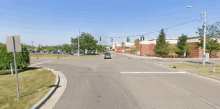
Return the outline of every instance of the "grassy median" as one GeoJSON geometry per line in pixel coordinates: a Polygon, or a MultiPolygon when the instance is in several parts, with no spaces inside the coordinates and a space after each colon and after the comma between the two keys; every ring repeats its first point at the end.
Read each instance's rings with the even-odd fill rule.
{"type": "Polygon", "coordinates": [[[45,95],[47,94],[50,89],[50,87],[54,85],[56,79],[54,74],[50,71],[45,69],[34,69],[36,70],[31,70],[18,73],[20,92],[20,100],[18,100],[17,96],[16,83],[15,79],[15,75],[9,75],[11,74],[5,75],[0,75],[0,92],[1,90],[0,97],[0,109],[29,109],[36,103],[45,95]]]}
{"type": "Polygon", "coordinates": [[[82,57],[95,56],[99,54],[91,55],[82,55],[80,56],[74,55],[60,54],[32,54],[31,52],[30,57],[35,58],[41,58],[52,57],[56,58],[69,57],[75,58],[80,57],[82,57]]]}
{"type": "Polygon", "coordinates": [[[180,69],[185,71],[197,74],[204,76],[210,77],[216,79],[220,80],[220,66],[219,64],[215,64],[215,72],[213,72],[213,67],[211,66],[214,66],[210,63],[207,63],[206,66],[204,66],[200,63],[193,63],[185,62],[183,63],[171,63],[167,65],[170,67],[180,69]]]}

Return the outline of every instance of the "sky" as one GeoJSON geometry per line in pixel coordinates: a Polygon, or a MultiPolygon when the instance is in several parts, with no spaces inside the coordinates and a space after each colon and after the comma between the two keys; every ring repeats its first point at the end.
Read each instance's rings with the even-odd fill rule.
{"type": "Polygon", "coordinates": [[[53,45],[70,44],[71,37],[76,38],[79,34],[79,27],[81,32],[91,33],[97,41],[101,35],[103,40],[98,42],[104,45],[111,44],[111,39],[105,37],[114,37],[112,42],[119,42],[126,41],[127,36],[137,36],[129,38],[133,41],[141,36],[138,36],[144,34],[151,32],[155,33],[145,35],[145,39],[150,39],[157,38],[159,34],[159,30],[193,20],[192,22],[169,29],[165,31],[167,38],[178,38],[181,34],[185,34],[191,37],[193,36],[197,36],[196,32],[198,27],[201,27],[203,23],[203,18],[196,9],[200,9],[207,12],[207,24],[212,24],[217,21],[220,21],[220,0],[107,0],[56,0],[1,0],[0,7],[0,43],[6,43],[6,36],[15,35],[19,35],[22,43],[31,45],[34,40],[34,46],[40,45],[53,45]],[[193,7],[189,9],[185,7],[189,5],[193,7]]]}

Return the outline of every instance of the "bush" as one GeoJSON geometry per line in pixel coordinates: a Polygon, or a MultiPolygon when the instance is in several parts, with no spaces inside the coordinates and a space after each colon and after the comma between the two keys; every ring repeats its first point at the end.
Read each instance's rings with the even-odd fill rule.
{"type": "MultiPolygon", "coordinates": [[[[0,70],[9,70],[10,68],[10,64],[11,62],[14,67],[14,60],[13,53],[8,53],[7,50],[6,46],[2,46],[4,47],[0,47],[0,70]]],[[[29,53],[26,47],[22,45],[22,52],[16,53],[16,57],[17,67],[19,69],[23,69],[23,68],[28,66],[29,64],[30,66],[30,62],[29,53]]]]}

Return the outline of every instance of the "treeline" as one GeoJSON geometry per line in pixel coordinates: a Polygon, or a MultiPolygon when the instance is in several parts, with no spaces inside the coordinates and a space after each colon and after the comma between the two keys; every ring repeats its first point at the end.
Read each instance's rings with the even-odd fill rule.
{"type": "MultiPolygon", "coordinates": [[[[84,50],[82,51],[88,50],[92,50],[103,51],[107,48],[106,47],[102,45],[98,45],[97,43],[98,41],[94,39],[94,38],[91,34],[87,33],[84,33],[84,32],[80,35],[79,40],[80,50],[84,50]]],[[[37,52],[43,51],[47,51],[49,52],[57,50],[69,52],[74,50],[78,50],[78,38],[72,38],[71,40],[72,44],[65,44],[57,46],[43,46],[39,45],[36,49],[37,52]]],[[[25,45],[28,49],[35,50],[35,48],[31,46],[25,45]]]]}

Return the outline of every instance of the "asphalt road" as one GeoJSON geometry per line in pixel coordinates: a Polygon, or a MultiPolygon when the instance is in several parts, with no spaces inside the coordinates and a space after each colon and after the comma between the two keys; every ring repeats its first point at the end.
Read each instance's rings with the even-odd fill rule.
{"type": "Polygon", "coordinates": [[[42,63],[37,66],[43,66],[57,70],[58,70],[65,74],[68,82],[66,89],[64,93],[58,102],[53,109],[220,109],[220,84],[216,82],[186,73],[181,74],[175,73],[172,73],[177,71],[173,69],[161,66],[151,61],[133,58],[128,57],[116,54],[113,54],[112,59],[103,59],[103,55],[91,57],[75,58],[47,59],[32,59],[31,64],[42,63]],[[130,73],[133,72],[171,72],[169,73],[148,73],[144,74],[138,73],[130,73]],[[125,74],[120,72],[128,72],[131,74],[125,74]]]}

